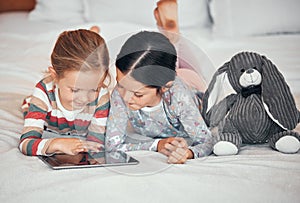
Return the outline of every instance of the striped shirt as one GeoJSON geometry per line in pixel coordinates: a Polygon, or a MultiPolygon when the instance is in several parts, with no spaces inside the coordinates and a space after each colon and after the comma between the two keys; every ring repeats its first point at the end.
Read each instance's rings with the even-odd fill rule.
{"type": "Polygon", "coordinates": [[[109,100],[109,91],[105,88],[101,88],[98,98],[84,107],[83,109],[70,111],[65,109],[59,100],[58,94],[58,90],[55,86],[51,78],[47,77],[40,81],[35,87],[33,95],[25,99],[22,107],[25,119],[24,126],[20,139],[19,148],[23,154],[34,156],[35,155],[45,155],[48,147],[51,141],[51,138],[44,138],[43,135],[44,130],[53,132],[60,136],[69,136],[82,137],[90,141],[94,141],[103,144],[104,148],[104,137],[109,109],[110,105],[109,100]]]}

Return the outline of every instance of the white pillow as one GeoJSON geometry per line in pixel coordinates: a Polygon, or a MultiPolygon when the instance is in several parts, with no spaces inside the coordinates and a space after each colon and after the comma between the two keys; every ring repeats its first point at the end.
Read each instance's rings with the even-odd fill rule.
{"type": "MultiPolygon", "coordinates": [[[[86,21],[91,22],[104,22],[123,21],[135,23],[148,26],[156,26],[156,24],[153,12],[156,6],[156,3],[158,0],[116,0],[83,0],[85,9],[84,14],[86,21]]],[[[209,25],[208,8],[207,0],[178,0],[179,24],[181,28],[192,27],[203,27],[209,25]]]]}
{"type": "Polygon", "coordinates": [[[178,4],[178,12],[179,24],[180,28],[202,28],[207,27],[211,25],[211,22],[209,18],[209,12],[208,1],[210,0],[177,0],[178,4]]]}
{"type": "Polygon", "coordinates": [[[300,0],[212,0],[209,6],[213,22],[213,34],[219,36],[244,36],[268,34],[287,33],[300,32],[300,11],[299,13],[300,4],[300,0]]]}
{"type": "Polygon", "coordinates": [[[63,24],[74,23],[80,23],[84,22],[83,13],[83,4],[82,0],[37,0],[35,8],[30,12],[29,16],[29,20],[42,21],[48,21],[55,22],[63,24]]]}
{"type": "Polygon", "coordinates": [[[151,25],[155,23],[153,15],[153,11],[156,4],[154,0],[95,0],[83,0],[84,4],[84,16],[86,21],[91,22],[106,22],[104,23],[111,22],[129,22],[141,24],[146,25],[151,25]]]}

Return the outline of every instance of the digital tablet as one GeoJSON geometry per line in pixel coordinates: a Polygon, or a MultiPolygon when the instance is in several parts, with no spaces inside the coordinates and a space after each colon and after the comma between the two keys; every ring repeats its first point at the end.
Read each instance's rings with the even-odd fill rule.
{"type": "Polygon", "coordinates": [[[139,164],[138,160],[137,160],[124,152],[118,151],[114,151],[112,152],[107,152],[91,153],[85,152],[87,153],[80,153],[76,155],[58,154],[57,154],[50,156],[38,156],[40,159],[50,167],[55,170],[60,169],[68,169],[83,168],[100,167],[117,166],[130,165],[139,164]]]}

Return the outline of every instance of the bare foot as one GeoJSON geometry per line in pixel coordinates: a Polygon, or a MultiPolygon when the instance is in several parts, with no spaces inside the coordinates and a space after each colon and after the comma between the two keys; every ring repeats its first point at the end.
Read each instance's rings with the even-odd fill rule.
{"type": "Polygon", "coordinates": [[[175,0],[161,0],[157,2],[157,6],[154,11],[154,15],[157,23],[158,28],[172,43],[176,43],[179,37],[178,16],[178,12],[177,1],[175,0]]]}
{"type": "Polygon", "coordinates": [[[100,28],[97,26],[93,26],[89,29],[92,31],[99,34],[100,32],[100,28]]]}

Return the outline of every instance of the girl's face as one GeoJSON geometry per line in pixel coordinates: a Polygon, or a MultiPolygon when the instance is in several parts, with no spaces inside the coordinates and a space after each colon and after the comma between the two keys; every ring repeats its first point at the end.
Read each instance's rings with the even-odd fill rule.
{"type": "Polygon", "coordinates": [[[64,73],[64,77],[56,80],[56,84],[58,85],[59,97],[62,104],[65,109],[70,110],[78,110],[84,108],[88,104],[94,101],[98,97],[101,86],[101,80],[102,76],[100,71],[89,71],[85,72],[77,71],[69,71],[64,73]]]}
{"type": "Polygon", "coordinates": [[[153,88],[147,87],[143,84],[137,81],[129,75],[124,75],[118,68],[117,70],[117,77],[116,79],[118,84],[117,85],[118,91],[128,107],[132,110],[138,110],[144,107],[152,107],[156,105],[160,102],[162,96],[158,93],[156,88],[153,88]]]}

